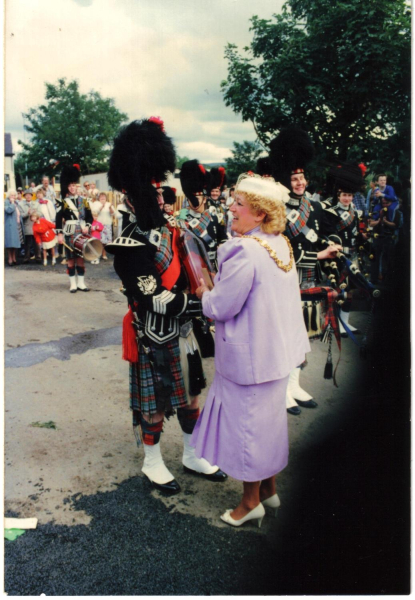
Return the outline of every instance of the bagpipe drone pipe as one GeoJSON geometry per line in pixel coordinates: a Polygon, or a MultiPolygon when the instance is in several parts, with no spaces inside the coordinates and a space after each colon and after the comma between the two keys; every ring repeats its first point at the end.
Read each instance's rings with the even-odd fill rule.
{"type": "MultiPolygon", "coordinates": [[[[326,262],[325,272],[332,286],[337,291],[336,306],[336,315],[348,336],[355,344],[359,346],[362,356],[366,355],[368,337],[372,323],[376,300],[381,297],[381,291],[368,280],[366,275],[361,272],[357,264],[340,251],[338,253],[336,258],[326,262]],[[364,293],[371,301],[369,315],[366,324],[366,328],[361,342],[358,341],[346,323],[341,318],[339,309],[343,303],[347,301],[351,296],[351,288],[354,288],[364,293]]],[[[330,236],[330,238],[320,238],[319,242],[323,245],[331,245],[342,242],[335,236],[330,236]]]]}

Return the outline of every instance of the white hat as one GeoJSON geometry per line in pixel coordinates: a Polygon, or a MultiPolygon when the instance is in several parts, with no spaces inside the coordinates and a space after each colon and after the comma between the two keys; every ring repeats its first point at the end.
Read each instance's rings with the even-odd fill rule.
{"type": "Polygon", "coordinates": [[[289,191],[287,188],[270,177],[264,178],[258,175],[249,173],[245,173],[240,175],[236,184],[235,193],[239,192],[252,194],[256,196],[262,197],[279,202],[287,203],[289,200],[289,191]]]}

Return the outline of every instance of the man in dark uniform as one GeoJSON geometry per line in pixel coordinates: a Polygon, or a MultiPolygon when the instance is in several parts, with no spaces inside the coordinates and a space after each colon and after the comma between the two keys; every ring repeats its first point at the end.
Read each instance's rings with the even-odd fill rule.
{"type": "Polygon", "coordinates": [[[164,418],[173,415],[176,411],[183,434],[184,448],[182,461],[185,471],[202,476],[213,481],[224,481],[228,476],[204,459],[197,459],[189,442],[199,414],[199,394],[206,384],[198,348],[193,334],[191,317],[201,314],[201,306],[196,296],[186,293],[187,281],[180,261],[174,229],[168,229],[162,210],[163,200],[160,185],[175,168],[175,149],[170,139],[165,133],[162,121],[154,116],[147,120],[134,121],[121,130],[114,142],[108,175],[110,186],[126,194],[131,212],[128,223],[121,235],[105,248],[114,255],[114,267],[121,280],[128,300],[129,310],[124,320],[123,335],[123,359],[130,361],[130,406],[132,410],[134,430],[138,445],[141,436],[145,455],[142,471],[156,488],[167,493],[177,493],[180,488],[173,475],[167,468],[161,455],[160,440],[164,418]]]}
{"type": "Polygon", "coordinates": [[[78,256],[73,250],[73,244],[74,238],[82,233],[86,235],[89,231],[89,225],[92,224],[92,216],[88,201],[76,195],[76,187],[80,177],[80,169],[79,165],[75,164],[71,166],[64,166],[62,170],[60,179],[61,191],[61,200],[57,203],[56,224],[56,230],[58,234],[58,242],[66,244],[65,248],[67,263],[67,271],[70,281],[70,292],[75,293],[79,290],[87,293],[89,290],[85,284],[85,266],[84,259],[78,256]]]}
{"type": "MultiPolygon", "coordinates": [[[[354,194],[360,190],[363,184],[362,172],[358,165],[344,164],[336,169],[336,176],[334,190],[334,198],[332,206],[325,206],[321,231],[323,235],[342,245],[342,253],[358,267],[357,258],[357,245],[359,241],[359,221],[363,215],[363,211],[356,209],[353,203],[354,194]]],[[[357,329],[349,323],[351,304],[351,299],[347,298],[340,307],[340,321],[339,325],[342,336],[347,337],[347,334],[342,324],[344,322],[352,333],[358,333],[357,329]]]]}
{"type": "MultiPolygon", "coordinates": [[[[290,199],[286,205],[287,221],[287,227],[284,233],[289,239],[292,245],[299,278],[300,291],[316,287],[322,280],[320,261],[335,258],[340,247],[336,245],[323,247],[319,240],[323,209],[321,202],[309,200],[305,194],[307,182],[305,176],[305,168],[313,156],[313,148],[312,143],[307,133],[297,127],[283,129],[278,136],[271,141],[269,161],[274,179],[290,189],[290,199]]],[[[301,388],[299,381],[301,366],[291,371],[287,391],[287,411],[291,414],[297,415],[301,412],[299,406],[306,408],[314,408],[318,405],[313,399],[311,395],[301,388]]],[[[304,310],[310,310],[307,302],[304,310]]]]}
{"type": "Polygon", "coordinates": [[[211,263],[217,268],[217,247],[228,239],[225,226],[222,219],[220,221],[215,207],[206,208],[208,179],[208,175],[203,166],[196,159],[184,162],[180,174],[180,179],[183,191],[188,201],[188,207],[181,210],[179,214],[178,219],[185,222],[187,227],[202,240],[206,248],[211,263]]]}

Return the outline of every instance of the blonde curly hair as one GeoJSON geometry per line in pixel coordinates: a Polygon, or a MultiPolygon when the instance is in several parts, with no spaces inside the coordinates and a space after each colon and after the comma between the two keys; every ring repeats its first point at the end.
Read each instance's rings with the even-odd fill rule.
{"type": "Polygon", "coordinates": [[[269,234],[277,234],[281,233],[285,230],[287,220],[286,215],[286,211],[284,202],[259,196],[256,194],[240,191],[236,193],[241,195],[247,202],[252,212],[256,215],[261,213],[265,213],[265,217],[260,226],[262,231],[269,234]]]}

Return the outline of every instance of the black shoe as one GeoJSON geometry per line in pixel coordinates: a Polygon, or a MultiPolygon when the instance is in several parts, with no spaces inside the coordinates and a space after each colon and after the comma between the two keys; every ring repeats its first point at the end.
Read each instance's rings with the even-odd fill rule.
{"type": "Polygon", "coordinates": [[[304,408],[316,408],[318,405],[315,401],[311,399],[307,401],[301,401],[297,399],[296,398],[296,403],[297,401],[298,405],[304,408]]]}
{"type": "Polygon", "coordinates": [[[175,479],[165,484],[159,484],[151,480],[146,476],[148,480],[154,488],[164,493],[169,495],[173,495],[178,493],[182,490],[181,489],[178,483],[175,479]]]}
{"type": "Polygon", "coordinates": [[[91,290],[88,288],[79,288],[78,286],[77,290],[84,292],[88,292],[91,290]]]}
{"type": "Polygon", "coordinates": [[[287,408],[287,412],[290,414],[295,415],[297,416],[301,414],[301,411],[299,407],[297,406],[295,407],[293,407],[287,408]]]}
{"type": "Polygon", "coordinates": [[[211,474],[208,474],[200,473],[189,468],[183,465],[184,472],[202,477],[208,480],[215,482],[223,482],[227,480],[228,476],[226,473],[225,473],[220,469],[219,469],[215,472],[211,474]]]}

